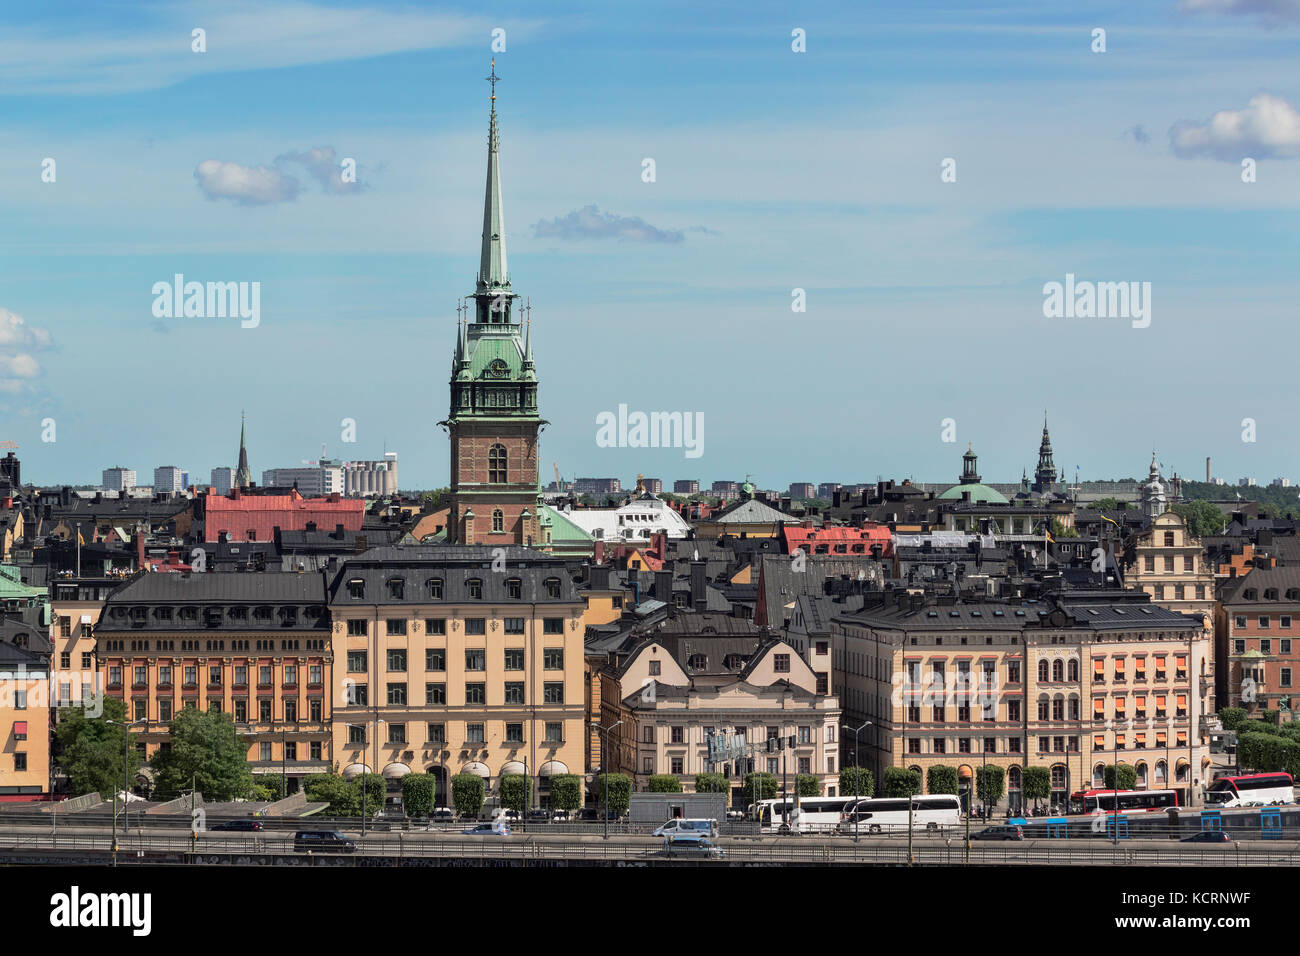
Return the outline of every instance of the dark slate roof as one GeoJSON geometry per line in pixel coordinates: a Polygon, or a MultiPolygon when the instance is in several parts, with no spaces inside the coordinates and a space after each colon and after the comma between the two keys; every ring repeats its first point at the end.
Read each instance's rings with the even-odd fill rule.
{"type": "Polygon", "coordinates": [[[1251,604],[1265,605],[1282,604],[1296,604],[1300,593],[1300,565],[1279,565],[1272,568],[1254,568],[1247,574],[1227,581],[1218,588],[1218,599],[1224,604],[1240,605],[1251,604]],[[1264,597],[1269,589],[1277,589],[1276,598],[1264,597]],[[1287,591],[1292,591],[1294,596],[1288,599],[1287,591]],[[1253,596],[1247,597],[1247,591],[1253,592],[1253,596]]]}
{"type": "Polygon", "coordinates": [[[0,642],[7,646],[16,646],[21,639],[29,651],[39,654],[50,654],[53,649],[45,628],[12,616],[0,617],[0,642]]]}
{"type": "Polygon", "coordinates": [[[96,630],[97,634],[156,630],[160,631],[267,630],[328,631],[325,580],[320,574],[252,573],[206,573],[160,572],[141,574],[110,595],[96,630]],[[248,608],[267,607],[272,610],[271,617],[259,619],[253,610],[241,618],[230,611],[238,607],[248,608]],[[170,619],[161,617],[156,611],[164,607],[172,610],[170,619]],[[198,612],[187,618],[183,608],[195,608],[198,612]],[[145,609],[144,617],[138,617],[137,607],[145,609]]]}
{"type": "Polygon", "coordinates": [[[6,640],[0,642],[0,668],[8,670],[23,665],[28,671],[37,670],[44,671],[48,666],[48,660],[46,656],[15,645],[6,640]]]}

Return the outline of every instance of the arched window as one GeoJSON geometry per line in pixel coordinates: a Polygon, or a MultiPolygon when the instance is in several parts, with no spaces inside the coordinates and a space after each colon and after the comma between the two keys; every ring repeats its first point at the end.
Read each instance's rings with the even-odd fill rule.
{"type": "Polygon", "coordinates": [[[1094,768],[1093,773],[1093,788],[1103,788],[1105,780],[1105,764],[1098,763],[1094,768]]]}
{"type": "Polygon", "coordinates": [[[1148,772],[1146,763],[1138,763],[1136,767],[1136,786],[1139,788],[1147,788],[1147,776],[1148,772]]]}
{"type": "Polygon", "coordinates": [[[1071,659],[1068,663],[1068,679],[1072,682],[1078,682],[1080,674],[1078,659],[1071,659]]]}
{"type": "Polygon", "coordinates": [[[1038,679],[1040,683],[1045,683],[1049,680],[1048,662],[1045,660],[1040,660],[1038,667],[1038,679]]]}
{"type": "Polygon", "coordinates": [[[504,531],[504,516],[502,510],[496,508],[492,514],[492,532],[500,532],[504,531]]]}
{"type": "Polygon", "coordinates": [[[489,451],[489,460],[488,479],[489,483],[507,483],[507,453],[505,447],[499,444],[494,444],[489,451]]]}
{"type": "Polygon", "coordinates": [[[1038,706],[1038,720],[1045,721],[1049,719],[1049,699],[1045,696],[1039,697],[1038,706]]]}
{"type": "Polygon", "coordinates": [[[1155,764],[1154,773],[1154,781],[1157,786],[1161,786],[1166,782],[1167,770],[1165,761],[1159,761],[1155,764]]]}
{"type": "Polygon", "coordinates": [[[1008,791],[1013,792],[1020,791],[1022,788],[1021,782],[1022,778],[1021,773],[1021,768],[1013,764],[1008,770],[1007,776],[1008,786],[1008,791]]]}
{"type": "Polygon", "coordinates": [[[1064,674],[1063,661],[1058,658],[1052,663],[1052,680],[1055,682],[1062,682],[1064,679],[1064,674]]]}
{"type": "Polygon", "coordinates": [[[1060,721],[1064,719],[1064,698],[1059,695],[1052,700],[1052,721],[1060,721]]]}

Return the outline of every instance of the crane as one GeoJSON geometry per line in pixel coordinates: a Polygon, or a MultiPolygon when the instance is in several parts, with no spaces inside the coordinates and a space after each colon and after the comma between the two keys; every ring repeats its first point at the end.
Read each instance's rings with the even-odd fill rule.
{"type": "Polygon", "coordinates": [[[16,442],[9,440],[0,441],[0,449],[16,449],[19,447],[16,442]]]}
{"type": "Polygon", "coordinates": [[[564,487],[558,469],[558,464],[553,460],[553,467],[557,491],[563,491],[564,487]]]}

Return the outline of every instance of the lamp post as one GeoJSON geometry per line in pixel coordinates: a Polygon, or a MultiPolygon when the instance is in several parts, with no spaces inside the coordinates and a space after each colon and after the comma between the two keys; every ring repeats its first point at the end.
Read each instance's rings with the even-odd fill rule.
{"type": "Polygon", "coordinates": [[[872,725],[873,721],[867,720],[858,727],[854,728],[844,724],[842,728],[853,733],[855,742],[854,751],[854,795],[855,799],[854,812],[854,834],[855,842],[860,842],[859,833],[859,818],[856,805],[859,797],[859,771],[858,756],[860,731],[872,725]]]}
{"type": "MultiPolygon", "coordinates": [[[[127,723],[106,719],[104,723],[124,728],[124,780],[123,803],[123,836],[126,836],[129,822],[127,801],[130,787],[129,752],[130,743],[129,728],[142,724],[147,724],[147,719],[141,719],[127,723]]],[[[114,853],[117,849],[117,816],[115,807],[113,818],[113,841],[114,853]]]]}
{"type": "Polygon", "coordinates": [[[620,720],[607,728],[596,722],[591,722],[591,726],[595,728],[603,737],[603,744],[601,766],[604,782],[604,811],[603,815],[604,833],[604,839],[608,839],[608,830],[609,798],[608,788],[609,762],[609,733],[620,725],[624,721],[620,720]]]}

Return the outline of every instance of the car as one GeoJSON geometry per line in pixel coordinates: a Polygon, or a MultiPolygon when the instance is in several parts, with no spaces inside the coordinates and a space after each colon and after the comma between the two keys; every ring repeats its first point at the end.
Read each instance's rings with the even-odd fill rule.
{"type": "Polygon", "coordinates": [[[439,807],[434,809],[430,815],[432,821],[438,823],[449,823],[453,821],[455,817],[454,811],[447,807],[439,807]]]}
{"type": "Polygon", "coordinates": [[[527,822],[547,822],[552,818],[549,810],[538,808],[527,810],[526,817],[527,822]]]}
{"type": "Polygon", "coordinates": [[[510,831],[509,826],[502,820],[496,820],[488,823],[482,823],[462,831],[463,835],[490,836],[510,836],[510,831]]]}
{"type": "Polygon", "coordinates": [[[494,821],[502,820],[508,823],[516,823],[520,822],[521,818],[519,811],[508,808],[498,808],[492,811],[491,819],[494,821]]]}
{"type": "Polygon", "coordinates": [[[710,819],[691,819],[675,818],[669,820],[652,832],[652,836],[656,837],[695,834],[706,837],[717,837],[717,821],[710,819]]]}
{"type": "Polygon", "coordinates": [[[1018,825],[995,825],[983,829],[971,834],[971,840],[1006,840],[1019,841],[1024,839],[1023,829],[1018,825]]]}
{"type": "Polygon", "coordinates": [[[1190,836],[1182,838],[1179,842],[1196,843],[1208,843],[1223,844],[1232,842],[1232,837],[1227,832],[1220,830],[1203,830],[1190,836]]]}
{"type": "Polygon", "coordinates": [[[345,852],[355,852],[357,848],[356,843],[342,832],[335,830],[300,830],[294,834],[294,848],[296,852],[320,852],[324,851],[345,852]]]}
{"type": "Polygon", "coordinates": [[[259,820],[247,819],[226,820],[210,827],[210,831],[226,831],[249,832],[261,831],[265,829],[265,823],[259,820]]]}
{"type": "Polygon", "coordinates": [[[691,834],[665,837],[662,853],[670,858],[703,859],[725,859],[725,851],[706,836],[691,834]]]}
{"type": "Polygon", "coordinates": [[[556,810],[552,812],[551,820],[554,822],[569,822],[570,818],[570,813],[566,810],[556,810]]]}

